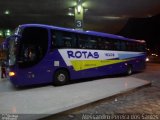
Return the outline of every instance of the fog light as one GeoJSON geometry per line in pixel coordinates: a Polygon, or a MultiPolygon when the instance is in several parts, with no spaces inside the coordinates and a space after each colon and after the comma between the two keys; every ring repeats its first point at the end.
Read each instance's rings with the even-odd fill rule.
{"type": "Polygon", "coordinates": [[[9,72],[9,75],[10,77],[15,76],[15,72],[9,72]]]}

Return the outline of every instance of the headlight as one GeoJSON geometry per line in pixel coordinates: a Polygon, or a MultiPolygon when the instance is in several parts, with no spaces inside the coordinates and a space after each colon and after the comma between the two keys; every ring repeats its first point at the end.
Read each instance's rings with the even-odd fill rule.
{"type": "Polygon", "coordinates": [[[15,76],[15,72],[9,72],[9,76],[11,77],[15,76]]]}

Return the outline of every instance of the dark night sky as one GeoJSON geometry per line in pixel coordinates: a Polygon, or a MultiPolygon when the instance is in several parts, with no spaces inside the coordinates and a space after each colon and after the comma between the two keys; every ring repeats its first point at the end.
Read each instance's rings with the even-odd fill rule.
{"type": "Polygon", "coordinates": [[[159,31],[160,27],[160,14],[149,18],[133,18],[129,19],[127,24],[125,26],[118,34],[128,37],[136,39],[141,39],[146,40],[147,44],[147,47],[154,49],[160,49],[160,29],[159,31]]]}

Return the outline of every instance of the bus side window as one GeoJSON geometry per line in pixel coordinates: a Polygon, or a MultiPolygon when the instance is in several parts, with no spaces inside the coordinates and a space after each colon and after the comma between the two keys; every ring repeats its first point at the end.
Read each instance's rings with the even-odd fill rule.
{"type": "Polygon", "coordinates": [[[104,45],[105,41],[104,38],[98,38],[98,42],[97,40],[98,44],[97,42],[98,46],[98,49],[104,50],[105,48],[105,43],[104,45]]]}
{"type": "Polygon", "coordinates": [[[138,46],[138,51],[143,52],[145,52],[145,45],[141,43],[139,43],[138,46]]]}
{"type": "Polygon", "coordinates": [[[130,49],[129,42],[125,42],[126,47],[126,51],[129,51],[130,49]]]}
{"type": "Polygon", "coordinates": [[[72,40],[71,33],[67,32],[63,32],[62,35],[63,46],[67,48],[67,47],[71,48],[72,46],[72,42],[71,44],[72,40]]]}
{"type": "Polygon", "coordinates": [[[50,49],[53,50],[54,48],[58,48],[62,45],[61,38],[61,32],[60,31],[52,30],[51,33],[51,42],[50,49]]]}
{"type": "Polygon", "coordinates": [[[53,30],[51,33],[51,49],[57,48],[61,48],[65,47],[66,48],[72,48],[76,46],[76,40],[73,34],[69,32],[65,32],[57,30],[53,30]]]}
{"type": "Polygon", "coordinates": [[[137,46],[136,42],[133,42],[133,46],[131,47],[133,47],[133,51],[137,51],[137,46]]]}
{"type": "Polygon", "coordinates": [[[115,50],[119,50],[120,48],[119,41],[115,39],[114,41],[113,39],[113,49],[115,50]]]}
{"type": "Polygon", "coordinates": [[[131,48],[131,51],[135,51],[136,50],[135,47],[135,42],[131,42],[130,44],[131,48]]]}
{"type": "Polygon", "coordinates": [[[121,50],[124,51],[126,50],[126,42],[125,41],[121,41],[121,50]]]}
{"type": "Polygon", "coordinates": [[[56,45],[56,36],[55,31],[51,31],[51,39],[50,50],[53,50],[56,45]]]}
{"type": "Polygon", "coordinates": [[[127,41],[127,50],[129,51],[133,51],[133,42],[129,41],[128,43],[127,41]]]}
{"type": "Polygon", "coordinates": [[[109,50],[109,43],[108,38],[104,38],[104,48],[105,50],[109,50]]]}
{"type": "Polygon", "coordinates": [[[64,47],[69,48],[75,48],[76,46],[76,38],[74,33],[68,32],[63,32],[62,38],[63,40],[64,47]]]}
{"type": "Polygon", "coordinates": [[[78,34],[78,48],[86,49],[90,47],[87,45],[88,36],[84,35],[78,34]]]}
{"type": "Polygon", "coordinates": [[[89,49],[97,49],[97,44],[98,38],[96,37],[90,36],[88,42],[87,40],[87,45],[89,49]]]}
{"type": "Polygon", "coordinates": [[[117,40],[117,45],[116,43],[117,47],[117,50],[121,50],[121,41],[119,40],[117,40]]]}
{"type": "Polygon", "coordinates": [[[113,50],[113,43],[109,38],[106,43],[107,45],[107,49],[109,50],[113,50]]]}
{"type": "Polygon", "coordinates": [[[71,40],[64,40],[64,47],[66,47],[69,48],[67,47],[71,48],[72,47],[71,42],[71,40]]]}

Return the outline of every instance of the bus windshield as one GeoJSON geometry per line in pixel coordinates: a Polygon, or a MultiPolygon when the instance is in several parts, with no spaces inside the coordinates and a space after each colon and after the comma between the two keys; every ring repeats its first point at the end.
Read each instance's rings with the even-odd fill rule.
{"type": "Polygon", "coordinates": [[[41,60],[44,56],[47,51],[48,45],[48,31],[46,29],[35,27],[27,27],[23,29],[20,36],[22,37],[14,37],[9,40],[9,44],[10,48],[9,52],[10,60],[10,64],[11,66],[15,64],[17,60],[19,67],[24,67],[22,68],[30,67],[36,64],[41,61],[41,60]]]}
{"type": "Polygon", "coordinates": [[[37,64],[37,63],[41,61],[45,54],[46,54],[48,46],[48,33],[47,29],[36,27],[26,27],[26,28],[22,30],[21,41],[20,39],[18,54],[18,61],[19,67],[30,67],[37,64]]]}

